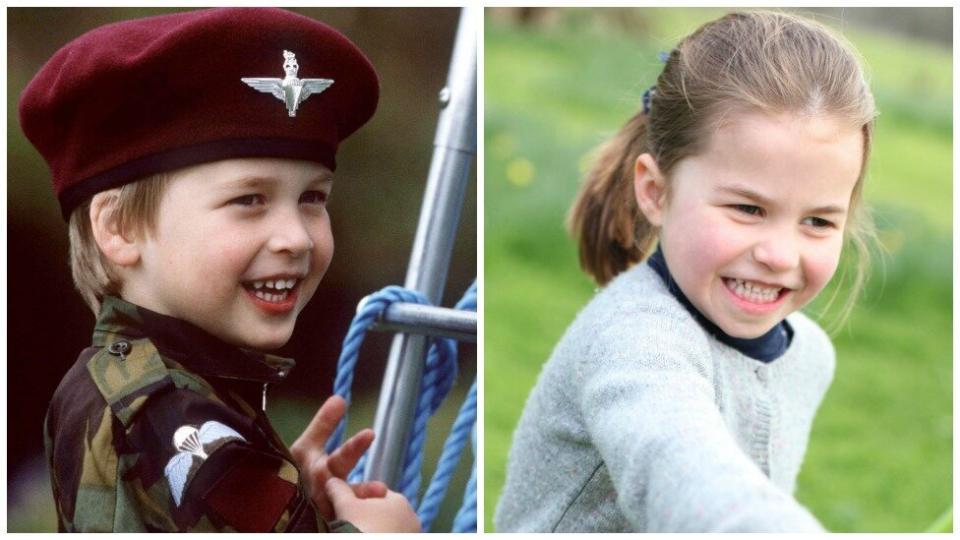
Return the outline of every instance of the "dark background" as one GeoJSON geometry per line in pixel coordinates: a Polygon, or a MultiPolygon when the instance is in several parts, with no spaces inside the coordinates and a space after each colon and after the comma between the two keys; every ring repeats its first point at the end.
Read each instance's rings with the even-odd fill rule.
{"type": "MultiPolygon", "coordinates": [[[[356,305],[363,296],[389,284],[403,284],[427,176],[438,114],[436,97],[446,78],[459,9],[332,9],[304,8],[292,10],[328,23],[356,43],[369,56],[381,79],[381,97],[377,113],[365,127],[341,145],[330,211],[336,243],[334,260],[316,295],[300,317],[292,340],[276,353],[298,359],[294,377],[271,392],[271,405],[278,404],[272,416],[287,441],[331,392],[337,357],[356,305]],[[289,419],[274,417],[296,410],[289,419]]],[[[45,162],[22,134],[16,110],[20,94],[32,76],[55,51],[84,32],[107,23],[181,10],[154,8],[10,8],[8,13],[8,96],[7,333],[7,432],[8,524],[11,530],[52,530],[49,513],[35,504],[52,504],[43,454],[42,424],[48,402],[59,381],[82,348],[88,345],[95,317],[73,288],[68,262],[66,226],[60,216],[45,162]],[[28,524],[16,520],[23,507],[29,507],[28,524]]],[[[476,181],[471,177],[443,303],[450,307],[476,276],[476,181]]],[[[370,408],[378,393],[390,336],[373,334],[368,338],[357,371],[354,390],[359,407],[370,408]]],[[[455,395],[461,395],[473,380],[476,366],[475,345],[461,346],[461,373],[455,395]]]]}

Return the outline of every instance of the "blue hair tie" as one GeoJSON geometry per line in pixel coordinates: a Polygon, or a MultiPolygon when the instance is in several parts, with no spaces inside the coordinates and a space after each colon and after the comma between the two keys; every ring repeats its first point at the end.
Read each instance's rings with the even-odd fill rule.
{"type": "Polygon", "coordinates": [[[642,97],[642,109],[644,114],[647,115],[650,113],[651,104],[652,96],[655,91],[655,87],[653,86],[645,91],[642,97]]]}
{"type": "MultiPolygon", "coordinates": [[[[650,112],[652,97],[655,90],[655,86],[650,86],[644,93],[642,97],[642,109],[644,114],[648,115],[650,112]]],[[[659,52],[658,57],[661,62],[665,63],[669,60],[671,53],[669,52],[659,52]]]]}

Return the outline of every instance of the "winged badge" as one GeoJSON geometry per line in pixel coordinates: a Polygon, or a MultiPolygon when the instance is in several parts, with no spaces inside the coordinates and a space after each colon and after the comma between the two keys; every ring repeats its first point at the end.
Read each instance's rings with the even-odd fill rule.
{"type": "Polygon", "coordinates": [[[283,55],[285,59],[283,66],[286,75],[283,79],[258,77],[241,78],[241,81],[258,91],[271,94],[285,103],[289,116],[294,118],[299,105],[312,95],[321,93],[334,83],[334,79],[321,79],[313,78],[301,79],[297,77],[299,67],[294,53],[284,50],[283,55]]]}
{"type": "Polygon", "coordinates": [[[246,439],[233,429],[219,422],[210,420],[206,422],[198,429],[189,425],[180,426],[173,435],[173,445],[179,452],[170,459],[164,470],[165,475],[170,485],[172,495],[177,506],[179,507],[192,470],[197,468],[210,454],[230,440],[236,440],[245,441],[246,439]]]}

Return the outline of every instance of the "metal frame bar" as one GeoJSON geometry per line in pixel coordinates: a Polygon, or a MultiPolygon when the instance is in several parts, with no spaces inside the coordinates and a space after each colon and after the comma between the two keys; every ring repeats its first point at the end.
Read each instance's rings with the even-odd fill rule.
{"type": "MultiPolygon", "coordinates": [[[[440,91],[440,112],[429,174],[404,287],[421,292],[432,304],[438,304],[441,299],[470,170],[476,154],[476,96],[477,88],[476,29],[479,10],[465,6],[461,11],[446,86],[440,91]]],[[[365,474],[365,480],[380,480],[395,490],[400,482],[405,451],[412,429],[420,380],[425,360],[427,338],[422,335],[404,333],[395,335],[390,351],[374,422],[376,437],[371,448],[365,474]]]]}
{"type": "Polygon", "coordinates": [[[390,305],[378,320],[370,329],[376,331],[387,332],[410,333],[432,336],[437,336],[472,342],[476,342],[477,316],[475,312],[410,303],[399,302],[390,305]]]}

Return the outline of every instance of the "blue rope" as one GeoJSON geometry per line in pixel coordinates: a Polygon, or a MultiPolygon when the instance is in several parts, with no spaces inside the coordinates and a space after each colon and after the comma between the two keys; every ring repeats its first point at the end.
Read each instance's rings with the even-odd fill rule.
{"type": "MultiPolygon", "coordinates": [[[[406,456],[401,484],[404,494],[414,507],[418,507],[418,494],[420,490],[423,452],[427,431],[427,421],[439,408],[443,400],[452,388],[457,372],[457,353],[455,340],[440,338],[432,340],[432,345],[428,355],[420,388],[420,396],[415,415],[413,428],[406,456]]],[[[475,311],[477,301],[476,282],[474,282],[455,305],[455,309],[475,311]]],[[[439,500],[428,504],[439,504],[439,500]]],[[[424,524],[424,530],[428,530],[428,525],[424,524]]],[[[474,398],[474,419],[475,417],[475,396],[474,398]]]]}
{"type": "MultiPolygon", "coordinates": [[[[455,517],[452,526],[452,533],[477,533],[477,475],[475,458],[471,470],[471,475],[465,487],[462,505],[455,517]]],[[[477,285],[475,280],[455,307],[459,309],[477,311],[477,285]]],[[[474,456],[476,456],[476,380],[475,380],[468,395],[468,401],[472,396],[473,405],[472,409],[474,420],[472,425],[469,429],[471,436],[474,456]]]]}
{"type": "Polygon", "coordinates": [[[476,421],[476,382],[474,382],[463,404],[446,441],[432,479],[418,510],[418,515],[424,531],[428,531],[438,512],[465,445],[469,439],[476,421]]]}
{"type": "MultiPolygon", "coordinates": [[[[391,304],[395,302],[405,302],[421,304],[427,304],[426,299],[419,293],[396,286],[388,286],[370,295],[363,300],[345,338],[338,362],[337,374],[334,383],[334,393],[343,397],[349,407],[351,400],[351,390],[354,372],[359,356],[359,351],[366,333],[370,326],[375,323],[380,314],[391,304]]],[[[342,444],[347,421],[347,413],[343,418],[327,442],[326,449],[327,453],[331,453],[342,444]]]]}
{"type": "Polygon", "coordinates": [[[474,462],[471,475],[465,488],[462,506],[455,517],[452,527],[452,532],[457,533],[475,533],[477,530],[477,517],[476,462],[474,462]]]}
{"type": "MultiPolygon", "coordinates": [[[[443,400],[452,388],[457,374],[457,347],[454,339],[433,337],[429,340],[430,346],[422,377],[411,437],[406,450],[404,466],[401,473],[400,490],[418,511],[424,531],[428,530],[438,510],[465,443],[476,422],[476,386],[474,382],[449,435],[433,478],[421,504],[417,502],[421,481],[421,473],[427,421],[439,408],[443,400]]],[[[353,375],[359,356],[359,351],[367,330],[392,303],[399,302],[429,304],[425,297],[417,292],[395,286],[389,286],[366,297],[362,302],[346,336],[338,363],[337,375],[334,384],[334,393],[340,395],[350,404],[353,375]]],[[[464,497],[464,505],[458,513],[453,532],[476,532],[476,473],[474,469],[464,497]]],[[[456,305],[455,309],[476,311],[477,290],[475,281],[456,305]]],[[[330,453],[342,444],[347,421],[346,413],[326,444],[326,451],[330,453]]],[[[367,458],[365,454],[349,476],[347,481],[356,482],[362,480],[367,458]]]]}
{"type": "Polygon", "coordinates": [[[420,487],[423,453],[427,432],[427,422],[439,407],[453,385],[457,372],[455,343],[449,339],[434,339],[428,355],[420,386],[420,394],[415,414],[413,427],[405,457],[403,472],[401,479],[402,492],[414,507],[418,506],[418,495],[420,487]]]}

